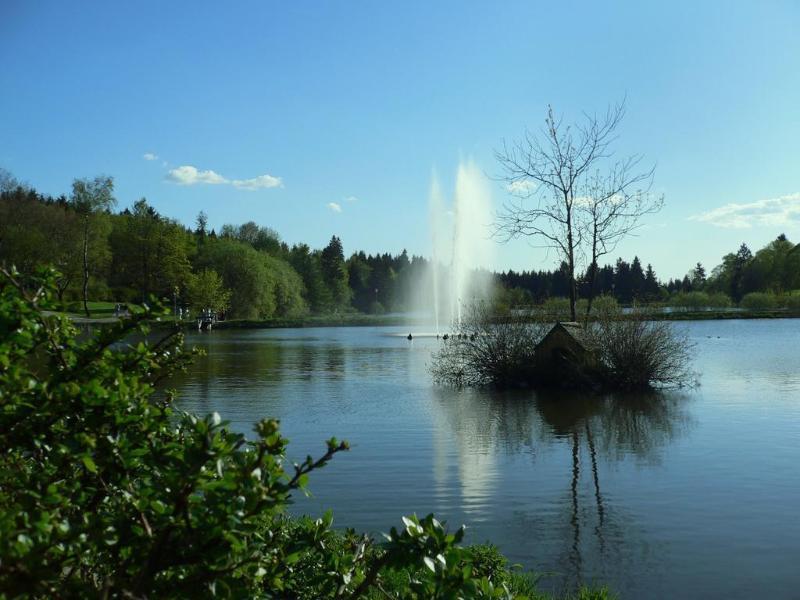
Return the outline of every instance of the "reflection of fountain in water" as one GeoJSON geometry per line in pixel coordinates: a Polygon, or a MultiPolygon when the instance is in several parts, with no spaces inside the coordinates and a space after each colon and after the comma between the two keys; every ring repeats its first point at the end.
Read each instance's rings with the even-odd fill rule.
{"type": "Polygon", "coordinates": [[[439,490],[446,491],[451,480],[450,463],[457,468],[454,473],[461,497],[454,499],[470,517],[473,523],[492,519],[496,491],[502,484],[502,468],[499,464],[499,454],[528,452],[532,450],[535,433],[534,414],[529,399],[520,399],[517,393],[503,394],[499,392],[488,393],[484,390],[457,390],[437,389],[435,402],[443,409],[434,413],[435,417],[443,422],[434,429],[434,477],[439,490]]]}
{"type": "Polygon", "coordinates": [[[485,177],[472,161],[458,165],[455,189],[451,210],[447,209],[442,191],[435,174],[432,178],[429,201],[432,248],[431,273],[433,313],[437,335],[444,323],[460,324],[462,307],[475,300],[488,299],[491,293],[491,279],[487,274],[480,276],[475,272],[478,267],[490,265],[492,249],[488,227],[491,221],[491,197],[488,184],[485,177]]]}

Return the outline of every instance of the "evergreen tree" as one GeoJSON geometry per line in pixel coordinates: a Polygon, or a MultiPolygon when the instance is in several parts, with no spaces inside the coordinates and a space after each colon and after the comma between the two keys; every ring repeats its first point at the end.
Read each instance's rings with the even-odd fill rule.
{"type": "Polygon", "coordinates": [[[631,275],[631,268],[629,264],[621,258],[618,258],[616,263],[614,283],[615,288],[614,295],[621,303],[630,303],[633,299],[633,285],[631,275]]]}
{"type": "Polygon", "coordinates": [[[369,285],[372,269],[368,263],[365,253],[362,251],[353,255],[347,260],[348,282],[353,298],[352,302],[354,307],[361,312],[369,312],[371,305],[375,298],[374,292],[369,285]]]}
{"type": "Polygon", "coordinates": [[[753,254],[745,243],[742,243],[734,258],[732,268],[731,286],[730,293],[735,302],[739,302],[744,294],[743,283],[745,269],[753,258],[753,254]]]}
{"type": "Polygon", "coordinates": [[[313,252],[307,244],[295,244],[289,252],[289,262],[302,279],[305,291],[305,298],[312,312],[321,313],[330,310],[333,303],[332,295],[324,279],[321,266],[319,252],[313,252]]]}
{"type": "Polygon", "coordinates": [[[208,219],[206,214],[204,211],[200,211],[197,216],[196,220],[196,224],[195,233],[201,241],[204,240],[207,234],[207,227],[208,219]]]}
{"type": "Polygon", "coordinates": [[[646,279],[640,259],[636,255],[631,264],[630,272],[631,290],[632,298],[638,300],[642,299],[645,295],[646,279]]]}
{"type": "Polygon", "coordinates": [[[696,266],[692,270],[690,273],[690,278],[693,289],[698,290],[702,289],[706,282],[706,270],[700,262],[697,262],[696,266]]]}
{"type": "Polygon", "coordinates": [[[340,239],[336,236],[332,236],[331,240],[327,246],[322,250],[320,257],[320,262],[324,281],[331,293],[333,302],[333,308],[336,310],[346,309],[350,304],[351,294],[348,284],[348,274],[344,258],[343,249],[340,239]]]}
{"type": "Polygon", "coordinates": [[[660,288],[654,271],[651,264],[648,263],[645,275],[644,297],[649,300],[653,300],[658,298],[660,288]]]}

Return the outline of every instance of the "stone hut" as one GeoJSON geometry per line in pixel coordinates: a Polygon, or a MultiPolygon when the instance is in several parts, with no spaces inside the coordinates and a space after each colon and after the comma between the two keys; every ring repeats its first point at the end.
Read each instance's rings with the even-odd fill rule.
{"type": "Polygon", "coordinates": [[[596,351],[584,327],[576,322],[560,322],[555,324],[536,347],[534,359],[536,373],[539,381],[564,387],[597,387],[599,383],[599,364],[596,351]]]}

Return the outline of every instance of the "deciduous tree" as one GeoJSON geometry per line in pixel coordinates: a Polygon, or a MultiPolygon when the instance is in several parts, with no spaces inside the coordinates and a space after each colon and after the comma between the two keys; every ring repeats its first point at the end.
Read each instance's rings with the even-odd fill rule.
{"type": "Polygon", "coordinates": [[[498,215],[495,232],[504,240],[523,236],[537,239],[546,247],[554,250],[567,265],[571,319],[576,319],[575,305],[577,298],[576,274],[581,256],[587,256],[591,281],[588,289],[593,296],[598,258],[616,248],[617,243],[634,229],[642,216],[659,208],[662,200],[650,198],[648,185],[640,185],[651,181],[653,171],[636,172],[641,158],[636,156],[613,162],[610,148],[624,114],[624,103],[609,108],[603,118],[588,115],[574,126],[566,125],[549,107],[544,127],[538,134],[528,132],[520,139],[495,152],[506,182],[515,199],[505,205],[498,215]]]}
{"type": "Polygon", "coordinates": [[[74,179],[71,200],[72,206],[81,217],[83,222],[82,248],[83,264],[83,279],[82,292],[84,309],[86,316],[90,316],[88,305],[88,291],[90,272],[89,247],[91,238],[97,228],[92,225],[98,221],[92,218],[99,213],[111,210],[116,205],[116,200],[113,195],[113,178],[105,176],[99,176],[93,179],[74,179]]]}

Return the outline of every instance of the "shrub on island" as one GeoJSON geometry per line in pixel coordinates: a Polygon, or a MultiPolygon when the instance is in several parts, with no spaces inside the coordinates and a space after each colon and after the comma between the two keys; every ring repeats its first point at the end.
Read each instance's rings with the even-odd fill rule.
{"type": "Polygon", "coordinates": [[[462,322],[432,356],[430,370],[436,383],[452,386],[545,387],[549,386],[615,391],[687,386],[695,383],[696,377],[691,368],[692,345],[685,333],[669,322],[649,319],[649,312],[640,309],[624,314],[615,303],[603,301],[593,313],[593,320],[583,323],[553,323],[544,315],[532,316],[494,315],[489,305],[479,303],[469,307],[462,322]]]}

